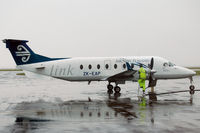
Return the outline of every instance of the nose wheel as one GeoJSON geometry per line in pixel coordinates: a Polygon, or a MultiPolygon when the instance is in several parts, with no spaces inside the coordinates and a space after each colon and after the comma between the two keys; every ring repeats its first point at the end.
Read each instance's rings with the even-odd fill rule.
{"type": "Polygon", "coordinates": [[[195,92],[195,86],[194,85],[190,85],[189,89],[190,87],[190,93],[192,96],[195,92]]]}
{"type": "Polygon", "coordinates": [[[193,84],[193,79],[194,78],[190,77],[190,84],[191,84],[189,88],[191,90],[189,91],[192,96],[195,92],[195,86],[193,84]]]}

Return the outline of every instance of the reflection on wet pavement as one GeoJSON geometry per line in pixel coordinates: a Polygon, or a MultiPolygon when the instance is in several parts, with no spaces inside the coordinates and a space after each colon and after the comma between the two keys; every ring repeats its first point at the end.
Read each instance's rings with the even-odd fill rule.
{"type": "MultiPolygon", "coordinates": [[[[155,109],[154,111],[154,106],[166,106],[177,105],[190,106],[189,101],[167,101],[166,103],[163,101],[152,103],[148,103],[148,100],[144,97],[140,98],[140,100],[132,100],[129,98],[120,98],[120,95],[113,95],[115,96],[108,95],[108,98],[105,100],[92,100],[92,99],[85,101],[82,100],[66,101],[59,103],[52,103],[43,101],[29,102],[24,102],[17,105],[14,110],[13,114],[16,118],[15,122],[14,129],[19,129],[24,132],[33,131],[37,129],[44,128],[44,126],[48,127],[50,123],[55,123],[60,122],[64,123],[71,122],[82,122],[90,124],[90,122],[117,123],[121,121],[126,121],[130,125],[135,124],[141,128],[140,126],[146,127],[150,122],[153,128],[154,126],[154,115],[155,109]]],[[[161,119],[169,116],[173,112],[162,112],[158,111],[158,116],[160,115],[161,119]]]]}
{"type": "Polygon", "coordinates": [[[108,120],[112,120],[125,118],[134,117],[132,118],[137,118],[137,117],[133,109],[134,107],[133,103],[130,98],[113,98],[109,97],[108,99],[104,100],[97,100],[85,101],[81,100],[67,101],[58,103],[44,102],[46,101],[27,102],[19,103],[15,108],[13,113],[16,117],[16,122],[22,122],[24,117],[26,121],[29,118],[30,121],[32,121],[36,122],[40,120],[43,121],[51,121],[56,120],[69,121],[73,120],[74,121],[89,120],[89,121],[93,120],[95,121],[108,120]]]}

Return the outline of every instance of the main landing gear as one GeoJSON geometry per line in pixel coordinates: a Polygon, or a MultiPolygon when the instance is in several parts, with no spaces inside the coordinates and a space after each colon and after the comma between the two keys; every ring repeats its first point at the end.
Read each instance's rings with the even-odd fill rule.
{"type": "Polygon", "coordinates": [[[189,89],[190,87],[190,93],[192,96],[195,92],[194,88],[195,90],[195,86],[194,85],[190,85],[189,89]]]}
{"type": "Polygon", "coordinates": [[[194,78],[190,77],[190,84],[191,84],[189,88],[191,90],[189,91],[191,96],[190,97],[190,102],[192,105],[193,101],[193,96],[195,92],[195,86],[193,84],[193,79],[194,78]]]}
{"type": "Polygon", "coordinates": [[[108,92],[108,93],[112,94],[113,92],[113,87],[115,92],[116,93],[120,93],[121,89],[116,83],[116,86],[114,88],[112,84],[111,86],[110,82],[107,86],[108,92]]]}

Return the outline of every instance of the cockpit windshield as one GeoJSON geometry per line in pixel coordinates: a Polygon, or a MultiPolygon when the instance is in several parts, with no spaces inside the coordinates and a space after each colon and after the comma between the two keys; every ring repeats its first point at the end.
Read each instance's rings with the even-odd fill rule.
{"type": "Polygon", "coordinates": [[[166,67],[169,66],[170,67],[174,67],[176,65],[170,62],[166,62],[162,65],[166,67]]]}
{"type": "Polygon", "coordinates": [[[169,67],[174,67],[176,65],[170,62],[169,63],[169,67]]]}

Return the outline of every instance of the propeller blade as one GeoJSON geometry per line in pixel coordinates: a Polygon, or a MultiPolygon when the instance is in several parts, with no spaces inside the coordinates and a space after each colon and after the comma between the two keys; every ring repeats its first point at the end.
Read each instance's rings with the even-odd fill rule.
{"type": "Polygon", "coordinates": [[[150,64],[150,68],[152,71],[154,64],[154,58],[152,56],[150,64]]]}
{"type": "MultiPolygon", "coordinates": [[[[151,87],[154,83],[153,76],[154,72],[153,74],[151,70],[149,78],[149,83],[148,87],[151,87]]],[[[152,70],[153,70],[154,62],[154,58],[152,56],[149,68],[152,70]]]]}

